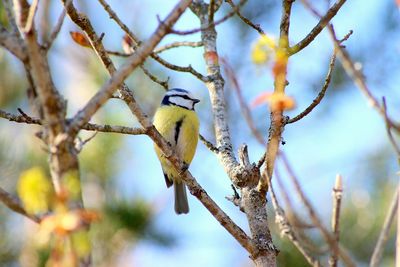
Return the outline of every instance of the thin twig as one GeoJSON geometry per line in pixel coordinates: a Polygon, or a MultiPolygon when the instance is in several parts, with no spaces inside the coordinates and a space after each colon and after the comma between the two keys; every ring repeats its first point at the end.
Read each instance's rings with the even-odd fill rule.
{"type": "Polygon", "coordinates": [[[270,179],[267,178],[269,190],[273,206],[275,213],[275,221],[279,227],[281,236],[286,236],[293,244],[299,251],[304,257],[310,265],[315,266],[320,266],[319,261],[312,256],[303,246],[300,242],[296,233],[287,218],[284,211],[279,204],[275,194],[275,192],[270,179]]]}
{"type": "Polygon", "coordinates": [[[203,135],[199,134],[199,138],[203,143],[210,151],[215,153],[219,153],[219,149],[204,137],[203,135]]]}
{"type": "Polygon", "coordinates": [[[156,83],[163,87],[166,91],[167,90],[169,89],[169,77],[164,81],[162,81],[159,79],[154,75],[146,68],[142,65],[140,67],[142,71],[146,74],[146,76],[150,78],[150,80],[151,80],[156,83]]]}
{"type": "Polygon", "coordinates": [[[346,72],[352,79],[355,84],[366,97],[370,106],[377,110],[380,115],[384,117],[386,116],[386,120],[390,127],[400,133],[400,124],[393,121],[389,116],[385,115],[385,111],[383,105],[381,105],[376,97],[374,96],[366,83],[364,76],[360,69],[356,68],[355,65],[350,56],[340,42],[336,37],[334,30],[332,25],[328,25],[328,29],[332,40],[335,46],[336,52],[337,50],[337,55],[341,61],[342,65],[346,72]]]}
{"type": "MultiPolygon", "coordinates": [[[[116,72],[113,66],[114,72],[112,76],[102,87],[75,116],[73,121],[70,125],[70,129],[69,133],[77,133],[80,127],[89,121],[93,115],[110,97],[123,83],[126,78],[134,69],[142,64],[147,57],[151,54],[155,47],[162,39],[168,33],[168,29],[178,20],[187,7],[192,2],[189,0],[182,0],[170,12],[163,23],[158,26],[156,30],[143,46],[137,49],[133,55],[127,59],[127,60],[116,72]]],[[[73,3],[66,7],[70,16],[79,17],[79,14],[72,14],[73,3]]],[[[97,47],[101,42],[96,35],[97,47]]],[[[91,32],[92,37],[94,37],[95,33],[91,32]]],[[[111,65],[107,66],[111,68],[111,65]]]]}
{"type": "MultiPolygon", "coordinates": [[[[133,128],[124,126],[110,125],[101,125],[92,123],[88,123],[82,126],[83,130],[100,132],[117,133],[131,135],[137,135],[146,134],[146,130],[142,128],[133,128]]],[[[42,125],[41,119],[31,117],[27,115],[16,115],[0,110],[0,117],[8,120],[13,122],[31,124],[42,125]]],[[[68,122],[72,121],[69,118],[68,122]]]]}
{"type": "Polygon", "coordinates": [[[342,183],[342,179],[341,175],[337,175],[336,178],[335,185],[332,192],[333,201],[332,216],[331,226],[335,241],[336,247],[331,251],[331,255],[329,261],[329,266],[334,267],[336,267],[338,263],[338,256],[339,244],[340,232],[339,228],[340,222],[340,217],[341,203],[343,191],[342,183]]]}
{"type": "Polygon", "coordinates": [[[27,20],[23,30],[26,34],[27,33],[31,31],[33,27],[34,19],[35,16],[37,11],[39,0],[33,0],[31,6],[30,6],[27,20]]]}
{"type": "Polygon", "coordinates": [[[0,202],[1,202],[10,209],[17,213],[18,213],[28,218],[37,223],[40,223],[41,219],[39,217],[29,214],[23,207],[19,200],[6,191],[0,187],[0,202]]]}
{"type": "Polygon", "coordinates": [[[309,45],[320,33],[328,24],[330,20],[334,17],[342,6],[346,1],[347,0],[337,0],[336,2],[326,13],[319,21],[317,24],[304,39],[299,42],[295,45],[289,48],[289,54],[292,55],[299,52],[300,51],[309,45]]]}
{"type": "Polygon", "coordinates": [[[289,119],[287,122],[287,124],[293,123],[297,121],[298,121],[306,116],[317,106],[318,106],[325,95],[330,83],[336,59],[336,54],[334,53],[331,58],[330,60],[328,72],[325,78],[325,81],[321,90],[317,96],[309,106],[302,112],[293,118],[289,119]]]}
{"type": "MultiPolygon", "coordinates": [[[[49,38],[45,44],[45,46],[44,44],[45,49],[50,49],[50,48],[54,42],[58,35],[62,27],[63,23],[65,19],[66,14],[66,10],[64,8],[58,18],[57,22],[50,34],[49,38]]],[[[73,0],[67,0],[67,6],[69,2],[73,0]]]]}
{"type": "Polygon", "coordinates": [[[204,82],[208,82],[208,78],[202,74],[197,71],[190,65],[186,67],[175,65],[171,63],[168,62],[156,54],[152,53],[151,56],[154,59],[162,65],[169,69],[181,72],[185,72],[190,73],[200,80],[204,82]]]}
{"type": "Polygon", "coordinates": [[[234,4],[232,0],[225,0],[230,6],[236,10],[237,10],[236,13],[241,20],[246,24],[253,28],[254,29],[260,34],[265,34],[265,32],[264,32],[259,24],[255,24],[241,14],[239,9],[236,9],[236,5],[234,4]]]}
{"type": "Polygon", "coordinates": [[[398,160],[400,164],[400,148],[393,136],[391,130],[392,126],[390,123],[387,112],[387,108],[386,101],[385,97],[382,98],[383,105],[384,117],[386,128],[387,134],[390,141],[397,155],[398,160]]]}
{"type": "MultiPolygon", "coordinates": [[[[298,180],[295,175],[284,153],[280,153],[280,157],[286,169],[298,195],[301,201],[305,206],[310,218],[312,222],[321,232],[323,237],[331,249],[333,251],[336,247],[336,242],[334,238],[329,231],[323,224],[316,213],[310,202],[302,190],[298,180]]],[[[339,254],[342,259],[344,264],[347,266],[355,267],[355,264],[348,254],[343,248],[339,246],[339,254]]]]}
{"type": "Polygon", "coordinates": [[[253,135],[260,144],[264,146],[266,145],[266,141],[262,134],[261,133],[256,127],[249,107],[245,101],[243,96],[241,87],[237,78],[237,76],[234,70],[227,60],[223,58],[221,58],[221,62],[225,72],[230,81],[232,85],[232,87],[236,93],[238,98],[240,107],[246,122],[248,125],[253,135]]]}
{"type": "Polygon", "coordinates": [[[179,42],[174,42],[157,48],[152,52],[158,54],[170,49],[180,47],[190,47],[195,48],[200,47],[204,44],[203,43],[202,41],[194,42],[186,41],[183,41],[179,42]]]}
{"type": "Polygon", "coordinates": [[[381,266],[381,262],[384,249],[389,236],[389,231],[394,221],[398,206],[398,202],[399,190],[395,190],[392,200],[388,209],[386,215],[379,237],[374,249],[370,262],[370,267],[376,267],[381,266]]]}
{"type": "Polygon", "coordinates": [[[190,30],[177,30],[171,29],[171,33],[173,33],[179,35],[190,35],[196,33],[201,32],[208,29],[212,26],[216,27],[215,26],[220,24],[224,22],[231,17],[236,14],[236,12],[248,1],[246,0],[241,0],[228,14],[221,18],[215,21],[209,21],[208,25],[198,28],[190,30]]]}
{"type": "MultiPolygon", "coordinates": [[[[133,41],[132,46],[132,51],[136,51],[140,46],[142,42],[122,21],[112,9],[105,1],[106,0],[98,0],[103,7],[109,15],[121,28],[127,35],[129,39],[133,41]]],[[[177,71],[183,72],[187,72],[192,74],[199,79],[204,82],[208,81],[207,80],[206,77],[195,70],[190,65],[187,67],[183,67],[172,64],[166,61],[157,55],[157,54],[153,52],[150,54],[150,58],[151,57],[164,66],[170,69],[177,71]]],[[[167,26],[160,22],[160,26],[162,25],[167,26]]]]}

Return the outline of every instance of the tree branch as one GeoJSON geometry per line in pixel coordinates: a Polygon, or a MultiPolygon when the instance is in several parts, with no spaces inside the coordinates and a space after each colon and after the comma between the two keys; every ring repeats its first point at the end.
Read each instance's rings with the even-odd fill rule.
{"type": "MultiPolygon", "coordinates": [[[[121,28],[128,36],[133,42],[132,45],[132,52],[137,50],[142,44],[142,42],[121,20],[108,4],[103,0],[98,0],[103,7],[109,15],[121,28]]],[[[149,57],[151,57],[162,65],[172,70],[183,72],[191,73],[197,78],[206,83],[206,78],[201,74],[192,68],[191,64],[187,67],[183,67],[172,64],[166,61],[159,56],[158,56],[156,52],[152,52],[149,57]]],[[[171,31],[170,26],[166,30],[171,31]]],[[[160,25],[165,23],[160,21],[160,25]]]]}
{"type": "Polygon", "coordinates": [[[0,45],[7,49],[7,50],[23,62],[26,62],[27,58],[27,52],[25,47],[18,37],[13,34],[8,32],[1,24],[0,27],[0,45]]]}
{"type": "Polygon", "coordinates": [[[334,238],[323,224],[316,213],[310,202],[304,193],[293,171],[290,166],[288,161],[285,155],[282,152],[280,155],[283,163],[289,175],[288,175],[291,180],[300,199],[300,200],[305,206],[311,220],[314,225],[319,229],[322,234],[322,236],[325,240],[329,246],[331,250],[335,250],[335,248],[339,247],[339,254],[342,259],[345,266],[355,267],[356,266],[346,251],[337,244],[334,238]]]}
{"type": "Polygon", "coordinates": [[[265,34],[260,25],[252,23],[249,19],[245,17],[240,13],[240,9],[236,7],[232,0],[226,0],[227,3],[235,10],[236,10],[236,13],[241,20],[246,24],[250,26],[250,27],[254,29],[260,34],[265,34]]]}
{"type": "Polygon", "coordinates": [[[395,219],[396,214],[398,205],[398,200],[399,190],[395,190],[392,200],[388,209],[386,215],[379,237],[374,249],[370,262],[370,267],[376,267],[381,266],[380,262],[381,262],[383,251],[389,236],[389,231],[395,219]]]}
{"type": "MultiPolygon", "coordinates": [[[[172,164],[175,169],[182,173],[182,177],[192,194],[198,198],[209,211],[220,223],[247,251],[252,251],[250,252],[256,255],[257,251],[250,238],[248,238],[244,231],[235,224],[217,205],[208,195],[204,189],[200,186],[192,175],[187,171],[183,172],[184,166],[177,156],[175,155],[173,150],[152,124],[148,118],[139,107],[132,93],[129,89],[123,87],[120,91],[122,97],[126,102],[130,108],[133,114],[137,117],[139,122],[146,130],[147,135],[152,139],[161,150],[166,157],[172,164]]],[[[90,28],[88,24],[84,24],[74,15],[75,11],[70,8],[68,13],[73,20],[87,33],[95,48],[98,54],[103,50],[101,42],[93,42],[95,40],[95,36],[89,32],[94,30],[90,28]]],[[[105,55],[100,57],[105,65],[104,61],[109,56],[105,55]]],[[[107,68],[110,73],[114,67],[110,65],[107,68]]]]}
{"type": "Polygon", "coordinates": [[[310,265],[315,266],[321,266],[318,260],[316,259],[304,248],[292,226],[288,220],[283,209],[279,204],[275,194],[274,189],[272,186],[271,179],[268,179],[268,183],[271,199],[275,213],[275,221],[279,228],[281,236],[286,236],[293,244],[299,251],[304,257],[310,265]]]}
{"type": "Polygon", "coordinates": [[[385,115],[385,111],[384,106],[380,104],[378,100],[372,93],[365,81],[364,75],[362,74],[361,70],[357,69],[355,65],[350,56],[337,38],[334,31],[333,26],[328,25],[328,29],[332,40],[334,44],[338,56],[341,61],[342,65],[346,72],[348,74],[355,84],[366,97],[372,107],[383,117],[387,117],[387,122],[391,128],[395,129],[400,134],[400,124],[394,122],[391,118],[385,115]]]}
{"type": "MultiPolygon", "coordinates": [[[[126,63],[122,65],[120,69],[113,74],[113,75],[91,99],[85,106],[85,107],[76,114],[70,126],[70,133],[76,133],[82,125],[88,122],[91,117],[112,95],[135,68],[141,65],[154,48],[169,31],[172,26],[179,18],[186,8],[191,2],[190,0],[183,0],[178,3],[163,22],[157,28],[147,42],[137,49],[133,55],[128,58],[126,63]]],[[[76,11],[71,4],[66,7],[68,14],[74,14],[76,11]]]]}
{"type": "Polygon", "coordinates": [[[22,205],[18,199],[0,187],[0,202],[1,202],[10,209],[17,213],[18,213],[28,218],[37,223],[40,223],[41,219],[38,217],[27,213],[27,212],[22,206],[22,205]]]}
{"type": "MultiPolygon", "coordinates": [[[[275,162],[279,149],[285,124],[285,120],[282,109],[275,110],[271,110],[270,115],[270,125],[268,133],[269,135],[267,144],[265,161],[266,165],[263,171],[263,173],[257,187],[261,193],[266,194],[268,187],[268,180],[272,178],[275,162]]],[[[280,37],[278,47],[278,49],[287,54],[289,35],[290,17],[293,1],[294,0],[282,0],[282,12],[280,26],[280,37]]],[[[274,93],[285,93],[287,70],[287,60],[284,65],[284,69],[280,75],[276,75],[274,82],[274,93]]]]}
{"type": "Polygon", "coordinates": [[[195,48],[200,47],[204,44],[200,41],[198,42],[180,41],[182,42],[175,42],[159,47],[155,49],[153,53],[158,54],[170,49],[180,47],[190,47],[195,48]]]}
{"type": "MultiPolygon", "coordinates": [[[[91,123],[86,123],[81,129],[89,131],[116,133],[131,135],[139,135],[146,134],[146,130],[142,128],[133,128],[124,126],[112,125],[102,125],[91,123]]],[[[40,119],[31,117],[26,115],[16,115],[0,110],[0,117],[8,120],[13,122],[30,124],[43,125],[40,119]]],[[[69,118],[67,122],[71,121],[69,118]]]]}
{"type": "Polygon", "coordinates": [[[302,112],[293,118],[289,119],[286,124],[288,124],[296,122],[300,120],[309,114],[315,107],[319,105],[325,95],[326,92],[329,86],[336,59],[336,54],[334,53],[331,58],[330,60],[328,72],[325,78],[325,81],[323,86],[321,90],[317,96],[309,106],[302,112]]]}
{"type": "Polygon", "coordinates": [[[336,267],[338,263],[339,244],[340,234],[340,215],[342,195],[343,193],[342,179],[341,175],[338,174],[336,177],[335,185],[332,191],[333,202],[332,213],[331,225],[333,234],[334,236],[336,247],[331,251],[331,255],[329,261],[329,266],[334,267],[336,267]]]}
{"type": "Polygon", "coordinates": [[[342,6],[346,1],[347,0],[337,0],[335,3],[319,21],[317,24],[306,37],[295,45],[289,48],[289,54],[292,55],[299,52],[300,51],[309,45],[316,37],[325,27],[329,22],[337,13],[342,6]]]}
{"type": "Polygon", "coordinates": [[[209,13],[209,5],[200,0],[191,5],[192,12],[196,14],[200,21],[201,36],[204,46],[204,58],[209,79],[206,85],[209,92],[211,102],[216,140],[216,144],[219,150],[218,157],[226,172],[235,186],[241,189],[241,201],[248,220],[252,238],[256,251],[252,250],[248,251],[256,266],[276,266],[276,255],[277,251],[272,241],[271,235],[268,226],[268,220],[265,195],[261,195],[255,188],[260,177],[259,171],[254,164],[250,164],[247,153],[247,149],[242,149],[240,153],[240,164],[236,159],[233,150],[226,113],[226,106],[224,94],[224,80],[221,74],[216,42],[217,38],[217,34],[214,23],[210,20],[209,13]]]}

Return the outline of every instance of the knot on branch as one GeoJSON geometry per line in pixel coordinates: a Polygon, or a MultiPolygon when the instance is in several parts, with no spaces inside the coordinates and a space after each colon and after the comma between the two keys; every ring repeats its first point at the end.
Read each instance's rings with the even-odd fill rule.
{"type": "Polygon", "coordinates": [[[231,177],[234,183],[237,187],[242,188],[246,186],[253,187],[257,184],[260,177],[260,172],[255,163],[250,163],[247,146],[245,143],[239,149],[238,153],[239,157],[239,164],[234,168],[233,168],[231,177]]]}

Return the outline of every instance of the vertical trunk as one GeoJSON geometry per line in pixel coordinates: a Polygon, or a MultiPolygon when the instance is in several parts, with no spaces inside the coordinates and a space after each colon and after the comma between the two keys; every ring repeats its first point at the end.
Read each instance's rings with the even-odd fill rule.
{"type": "Polygon", "coordinates": [[[222,76],[218,60],[217,43],[216,45],[217,35],[215,27],[210,19],[209,9],[209,5],[201,1],[191,6],[193,12],[199,17],[201,24],[201,37],[204,47],[204,56],[206,64],[208,76],[211,80],[206,84],[209,91],[212,107],[217,147],[220,149],[218,155],[221,162],[232,181],[242,180],[245,184],[241,184],[241,194],[242,204],[247,217],[250,228],[252,240],[256,248],[255,252],[249,252],[252,259],[257,267],[276,267],[276,250],[273,244],[268,225],[268,220],[266,206],[266,199],[265,195],[257,190],[257,182],[254,177],[260,178],[260,173],[249,164],[239,164],[235,158],[232,147],[226,113],[226,105],[224,95],[224,80],[222,76]]]}

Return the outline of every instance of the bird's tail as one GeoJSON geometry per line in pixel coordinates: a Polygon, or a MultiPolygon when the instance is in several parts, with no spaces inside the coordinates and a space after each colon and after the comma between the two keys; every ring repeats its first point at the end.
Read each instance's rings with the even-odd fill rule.
{"type": "Polygon", "coordinates": [[[188,198],[187,200],[186,188],[185,184],[182,182],[178,182],[174,181],[174,185],[175,205],[175,211],[178,215],[181,214],[187,214],[189,211],[188,198]]]}

